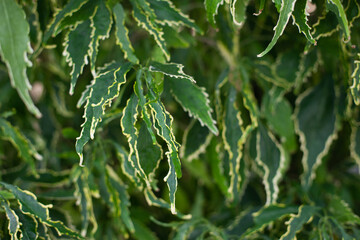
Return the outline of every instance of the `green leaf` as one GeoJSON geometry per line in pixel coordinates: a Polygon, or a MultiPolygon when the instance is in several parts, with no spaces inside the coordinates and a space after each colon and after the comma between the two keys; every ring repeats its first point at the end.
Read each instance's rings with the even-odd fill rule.
{"type": "Polygon", "coordinates": [[[154,72],[159,72],[164,74],[170,77],[174,78],[187,79],[195,83],[195,81],[193,77],[184,73],[183,70],[183,65],[175,63],[165,63],[155,62],[151,62],[149,67],[149,71],[154,72]]]}
{"type": "Polygon", "coordinates": [[[263,170],[263,183],[265,187],[266,195],[266,205],[275,204],[277,200],[279,192],[279,188],[278,184],[283,177],[288,164],[288,157],[285,152],[282,146],[278,143],[273,135],[269,132],[266,129],[260,122],[259,125],[259,129],[257,135],[257,156],[256,161],[263,170]]]}
{"type": "Polygon", "coordinates": [[[67,17],[65,16],[70,16],[75,12],[79,10],[84,4],[88,2],[88,0],[70,0],[65,6],[64,8],[55,14],[55,17],[52,22],[49,26],[47,31],[46,31],[44,35],[43,41],[45,44],[48,40],[58,28],[61,21],[67,17]]]}
{"type": "Polygon", "coordinates": [[[98,5],[97,10],[95,14],[91,19],[92,34],[91,53],[90,58],[91,64],[91,68],[94,73],[95,70],[96,60],[98,51],[99,43],[100,40],[103,40],[109,37],[112,24],[112,18],[109,10],[106,5],[104,1],[100,1],[98,5]]]}
{"type": "Polygon", "coordinates": [[[18,216],[21,223],[20,228],[21,234],[20,239],[25,240],[33,240],[37,239],[38,235],[37,229],[38,225],[38,224],[36,220],[33,216],[24,214],[21,211],[17,210],[16,213],[18,216]]]}
{"type": "Polygon", "coordinates": [[[177,189],[177,177],[181,178],[181,165],[178,153],[179,144],[176,141],[172,128],[172,123],[173,119],[171,115],[167,112],[163,104],[152,96],[150,104],[153,122],[153,126],[155,126],[158,135],[165,141],[167,145],[169,150],[166,154],[168,158],[169,169],[168,173],[164,179],[167,183],[169,190],[170,199],[171,207],[171,212],[176,215],[175,202],[175,193],[177,189]]]}
{"type": "Polygon", "coordinates": [[[119,3],[115,5],[113,9],[113,13],[115,18],[116,26],[116,42],[121,48],[124,53],[124,58],[125,58],[134,63],[139,63],[139,59],[137,58],[135,54],[129,38],[128,35],[128,30],[125,25],[125,13],[123,8],[121,4],[120,5],[119,3]]]}
{"type": "Polygon", "coordinates": [[[310,32],[311,31],[311,27],[308,24],[308,22],[306,10],[307,0],[297,0],[295,4],[294,10],[292,14],[292,19],[293,17],[294,22],[298,28],[300,33],[303,33],[309,42],[316,45],[316,41],[313,38],[310,32]]]}
{"type": "Polygon", "coordinates": [[[150,7],[146,5],[148,4],[144,4],[141,6],[139,5],[136,0],[132,0],[134,1],[131,1],[133,5],[133,16],[138,23],[139,26],[145,29],[148,33],[154,37],[155,41],[159,47],[160,47],[168,61],[170,60],[170,54],[167,49],[165,41],[163,37],[163,33],[162,30],[153,19],[151,15],[149,15],[149,11],[145,11],[141,8],[145,6],[150,7]]]}
{"type": "Polygon", "coordinates": [[[157,17],[156,22],[162,25],[166,24],[173,27],[177,27],[183,25],[184,25],[193,29],[198,32],[202,32],[200,28],[196,25],[194,21],[190,19],[187,15],[183,14],[180,10],[175,7],[173,3],[169,0],[148,0],[149,4],[150,2],[150,7],[154,10],[156,17],[157,17]]]}
{"type": "Polygon", "coordinates": [[[10,207],[10,205],[8,201],[3,199],[1,200],[1,205],[4,209],[6,214],[7,220],[9,221],[8,225],[8,229],[11,237],[11,240],[15,240],[18,239],[17,234],[19,232],[20,226],[19,218],[15,212],[10,207]]]}
{"type": "Polygon", "coordinates": [[[220,5],[222,5],[224,1],[222,0],[205,0],[205,7],[207,15],[207,18],[210,23],[214,28],[215,26],[215,17],[218,13],[218,8],[219,10],[220,5]]]}
{"type": "Polygon", "coordinates": [[[333,85],[333,81],[331,77],[325,77],[320,84],[301,95],[299,97],[296,102],[295,117],[295,128],[300,137],[301,147],[303,154],[302,162],[304,168],[304,172],[302,176],[302,184],[307,189],[311,184],[315,176],[315,172],[322,159],[327,153],[331,144],[336,137],[336,120],[335,101],[336,97],[333,85]]]}
{"type": "Polygon", "coordinates": [[[210,142],[212,138],[212,136],[208,128],[201,126],[200,122],[198,121],[192,121],[186,130],[185,130],[183,138],[183,143],[180,152],[180,156],[187,159],[187,161],[191,161],[194,159],[199,157],[199,155],[206,152],[206,149],[210,142]]]}
{"type": "Polygon", "coordinates": [[[349,0],[348,3],[348,4],[345,10],[346,12],[346,17],[349,23],[349,28],[353,27],[354,23],[354,21],[360,17],[360,6],[358,2],[354,0],[349,0]]]}
{"type": "Polygon", "coordinates": [[[72,31],[67,34],[65,42],[65,47],[63,55],[66,56],[66,60],[72,69],[70,74],[71,76],[70,95],[74,94],[74,89],[79,76],[82,72],[84,67],[88,62],[88,56],[92,53],[90,48],[92,40],[92,34],[91,21],[87,20],[77,25],[72,31]]]}
{"type": "Polygon", "coordinates": [[[246,18],[246,9],[249,2],[249,0],[232,0],[230,4],[230,9],[233,19],[233,21],[236,25],[241,26],[243,25],[246,18]]]}
{"type": "Polygon", "coordinates": [[[313,206],[301,205],[299,208],[298,214],[296,215],[292,214],[292,215],[291,219],[287,222],[285,223],[288,225],[287,232],[281,236],[280,240],[289,240],[296,239],[296,233],[302,229],[302,226],[312,220],[313,215],[318,211],[318,208],[313,206]]]}
{"type": "Polygon", "coordinates": [[[108,71],[97,76],[93,81],[89,88],[89,94],[86,98],[86,102],[84,114],[85,121],[82,125],[82,130],[80,135],[77,139],[76,144],[76,151],[80,158],[80,165],[84,164],[83,163],[83,150],[84,146],[89,140],[94,138],[94,135],[97,124],[101,121],[103,115],[104,115],[106,106],[109,106],[114,98],[116,98],[119,94],[120,87],[126,80],[125,78],[127,73],[133,65],[129,63],[122,64],[118,63],[113,66],[111,70],[108,71]]]}
{"type": "Polygon", "coordinates": [[[275,33],[272,40],[271,41],[265,50],[261,53],[256,56],[261,57],[262,57],[270,51],[274,46],[279,38],[283,33],[295,6],[296,0],[284,0],[281,2],[281,6],[279,18],[277,23],[274,29],[275,33]]]}
{"type": "Polygon", "coordinates": [[[31,169],[32,173],[36,176],[37,176],[36,168],[36,164],[35,163],[34,158],[41,160],[42,156],[37,153],[33,148],[31,144],[23,135],[19,130],[19,129],[13,126],[7,121],[1,118],[0,119],[0,130],[1,128],[0,136],[10,141],[14,147],[18,150],[19,156],[27,163],[28,163],[31,169]]]}
{"type": "MultiPolygon", "coordinates": [[[[354,61],[355,67],[354,71],[351,77],[353,79],[353,83],[350,87],[351,93],[354,101],[356,105],[360,105],[360,70],[359,72],[360,66],[360,61],[358,60],[356,60],[354,61]]],[[[360,58],[360,54],[358,54],[359,59],[360,58]]]]}
{"type": "Polygon", "coordinates": [[[327,0],[326,3],[327,8],[335,14],[341,27],[344,32],[346,42],[350,40],[350,33],[349,24],[347,19],[346,14],[340,0],[327,0]]]}
{"type": "Polygon", "coordinates": [[[165,79],[167,85],[169,85],[171,92],[175,99],[179,102],[183,109],[189,113],[190,117],[194,116],[193,117],[199,120],[202,126],[205,125],[216,135],[218,134],[218,130],[215,125],[216,121],[212,118],[211,114],[212,110],[209,105],[210,101],[206,92],[204,88],[199,87],[189,80],[184,78],[177,79],[175,78],[169,77],[165,79]]]}
{"type": "Polygon", "coordinates": [[[29,94],[31,87],[30,83],[27,77],[26,70],[27,66],[31,66],[32,64],[27,57],[27,53],[32,53],[32,49],[30,45],[29,32],[29,26],[25,18],[25,14],[18,4],[12,0],[2,0],[0,4],[0,55],[7,67],[12,86],[16,89],[20,97],[23,101],[30,112],[40,119],[41,114],[34,104],[29,94]]]}
{"type": "Polygon", "coordinates": [[[330,199],[329,206],[329,210],[333,217],[338,221],[343,224],[352,224],[352,225],[356,224],[360,224],[360,217],[354,213],[347,203],[335,195],[332,195],[330,199]]]}

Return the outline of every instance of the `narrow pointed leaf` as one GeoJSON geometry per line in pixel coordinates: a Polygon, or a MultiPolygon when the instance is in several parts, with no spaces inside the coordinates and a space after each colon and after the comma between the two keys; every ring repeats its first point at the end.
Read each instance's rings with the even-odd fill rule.
{"type": "Polygon", "coordinates": [[[159,72],[164,74],[170,77],[175,78],[180,78],[180,79],[184,78],[190,80],[190,81],[195,83],[195,81],[193,77],[184,73],[183,68],[184,66],[180,64],[174,63],[165,63],[155,62],[151,62],[150,65],[149,70],[152,72],[159,72]]]}
{"type": "Polygon", "coordinates": [[[230,4],[230,9],[233,19],[233,21],[236,25],[241,26],[242,26],[246,18],[246,9],[249,2],[249,0],[232,0],[230,4]]]}
{"type": "Polygon", "coordinates": [[[58,27],[59,23],[67,16],[71,15],[75,12],[81,8],[81,6],[88,2],[88,0],[70,0],[65,6],[63,9],[56,13],[54,18],[52,22],[49,26],[47,31],[45,33],[43,41],[45,44],[51,36],[52,36],[54,32],[58,27]]]}
{"type": "Polygon", "coordinates": [[[308,22],[306,10],[307,0],[297,0],[292,15],[294,22],[298,28],[300,33],[303,33],[307,39],[311,44],[316,44],[316,42],[313,38],[310,32],[311,31],[311,27],[308,24],[308,22]]]}
{"type": "Polygon", "coordinates": [[[205,6],[207,17],[208,20],[213,27],[215,27],[215,22],[216,24],[215,17],[218,13],[218,8],[223,4],[224,0],[205,0],[205,6]]]}
{"type": "Polygon", "coordinates": [[[266,205],[275,204],[277,200],[279,192],[278,184],[283,177],[287,164],[287,157],[281,145],[277,143],[276,139],[269,133],[263,125],[259,123],[259,128],[257,136],[257,156],[256,161],[262,169],[264,173],[263,178],[263,183],[265,187],[266,195],[266,205]]]}
{"type": "Polygon", "coordinates": [[[283,33],[295,6],[296,0],[283,0],[281,4],[281,6],[279,18],[277,24],[274,29],[275,32],[273,38],[267,47],[263,52],[258,55],[258,57],[261,57],[268,53],[274,46],[279,38],[283,33]]]}
{"type": "Polygon", "coordinates": [[[90,48],[92,40],[92,34],[91,21],[87,20],[77,25],[72,31],[70,31],[66,37],[65,44],[64,56],[66,56],[66,60],[71,68],[72,69],[70,74],[71,76],[70,95],[74,94],[74,89],[79,76],[82,72],[84,67],[88,62],[88,58],[90,53],[90,48]]]}
{"type": "MultiPolygon", "coordinates": [[[[360,61],[358,60],[357,60],[353,63],[355,63],[355,69],[351,77],[352,77],[353,82],[350,88],[353,99],[356,105],[360,105],[360,68],[360,61]]],[[[360,57],[360,54],[357,55],[360,57]]]]}
{"type": "Polygon", "coordinates": [[[129,62],[124,64],[118,64],[118,67],[97,76],[93,81],[89,88],[90,92],[87,98],[85,108],[84,115],[85,121],[82,125],[82,130],[80,135],[77,139],[76,144],[76,151],[80,157],[80,165],[82,164],[83,156],[83,147],[89,140],[94,138],[94,135],[97,124],[101,121],[103,115],[104,115],[106,107],[111,105],[112,100],[119,95],[120,86],[126,81],[125,76],[132,66],[129,62]]]}
{"type": "Polygon", "coordinates": [[[281,236],[280,240],[289,240],[296,239],[296,233],[302,229],[303,225],[310,221],[314,215],[318,210],[318,208],[313,206],[301,205],[300,207],[297,215],[292,214],[292,215],[291,219],[287,222],[285,223],[288,225],[287,232],[283,235],[281,236]]]}
{"type": "Polygon", "coordinates": [[[17,235],[20,229],[20,225],[19,218],[15,212],[10,207],[10,205],[8,201],[6,200],[1,200],[1,206],[4,208],[5,212],[8,222],[8,229],[12,240],[18,239],[17,235]]]}
{"type": "Polygon", "coordinates": [[[335,94],[333,84],[333,80],[328,77],[323,79],[323,81],[313,89],[306,92],[298,98],[295,111],[295,124],[296,130],[300,137],[301,147],[304,154],[302,160],[304,171],[302,178],[302,183],[306,189],[309,187],[315,177],[315,172],[318,166],[321,162],[322,157],[326,155],[332,142],[336,137],[336,133],[335,94]]]}
{"type": "Polygon", "coordinates": [[[29,26],[25,18],[25,14],[18,4],[12,0],[2,0],[0,3],[0,55],[7,67],[12,87],[14,87],[30,112],[40,119],[41,114],[34,104],[29,94],[31,86],[26,73],[26,68],[32,64],[27,57],[27,53],[31,53],[32,49],[30,45],[29,32],[29,26]]]}
{"type": "Polygon", "coordinates": [[[125,25],[125,13],[123,8],[121,4],[119,4],[119,3],[115,5],[113,9],[113,13],[115,18],[116,26],[116,41],[117,43],[121,48],[124,53],[124,58],[125,58],[134,63],[139,63],[139,59],[136,56],[128,35],[128,30],[125,25]]]}
{"type": "Polygon", "coordinates": [[[187,79],[181,78],[179,79],[170,77],[165,79],[167,85],[168,84],[175,99],[179,102],[183,109],[189,113],[190,117],[192,116],[200,121],[201,125],[205,125],[216,135],[218,134],[218,130],[215,125],[215,121],[211,115],[212,110],[209,105],[210,101],[208,95],[205,91],[205,89],[197,86],[194,83],[187,79]]]}
{"type": "Polygon", "coordinates": [[[342,29],[344,33],[345,39],[346,41],[350,40],[350,33],[349,24],[344,9],[340,0],[327,0],[327,7],[330,11],[334,12],[342,29]]]}
{"type": "Polygon", "coordinates": [[[354,126],[352,128],[351,137],[351,141],[350,148],[351,156],[354,160],[355,158],[356,163],[360,166],[360,130],[359,126],[354,126]]]}

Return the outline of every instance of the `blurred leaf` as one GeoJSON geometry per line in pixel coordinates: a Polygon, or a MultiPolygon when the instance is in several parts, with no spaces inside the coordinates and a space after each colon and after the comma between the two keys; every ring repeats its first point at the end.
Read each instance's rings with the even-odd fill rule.
{"type": "Polygon", "coordinates": [[[336,220],[343,224],[360,224],[360,217],[355,214],[348,205],[348,204],[337,196],[331,196],[329,204],[329,210],[333,216],[336,220]]]}
{"type": "MultiPolygon", "coordinates": [[[[360,72],[359,70],[360,66],[360,62],[359,60],[355,60],[354,62],[355,66],[356,66],[352,75],[353,83],[351,87],[350,88],[353,99],[356,105],[360,105],[360,72]]],[[[360,54],[358,54],[358,57],[360,57],[360,54]]]]}
{"type": "Polygon", "coordinates": [[[313,38],[310,31],[311,31],[311,27],[308,24],[308,20],[306,11],[307,5],[307,0],[297,0],[295,4],[294,10],[292,14],[292,19],[293,17],[294,22],[298,28],[300,33],[303,33],[306,37],[308,41],[312,44],[316,44],[316,42],[313,38]]]}
{"type": "Polygon", "coordinates": [[[249,0],[232,0],[230,4],[230,9],[233,19],[233,21],[236,25],[241,26],[243,25],[246,18],[246,9],[249,2],[249,0]]]}
{"type": "Polygon", "coordinates": [[[8,222],[8,229],[12,240],[17,239],[18,239],[17,235],[20,229],[20,225],[19,218],[15,212],[10,207],[10,205],[8,201],[6,200],[1,200],[1,206],[4,208],[8,222]]]}

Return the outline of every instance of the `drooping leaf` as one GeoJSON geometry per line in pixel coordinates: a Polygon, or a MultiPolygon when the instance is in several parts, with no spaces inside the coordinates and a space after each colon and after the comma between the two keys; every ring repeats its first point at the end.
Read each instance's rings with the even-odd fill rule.
{"type": "MultiPolygon", "coordinates": [[[[360,62],[359,60],[355,60],[357,61],[354,61],[355,66],[356,66],[352,75],[353,82],[350,88],[353,99],[356,105],[360,105],[360,70],[359,72],[360,66],[360,62]]],[[[360,57],[360,54],[357,55],[360,57]]]]}
{"type": "Polygon", "coordinates": [[[212,110],[209,105],[210,99],[209,101],[208,95],[205,91],[205,89],[197,86],[194,83],[187,79],[181,78],[179,79],[175,78],[169,77],[165,79],[167,85],[169,85],[171,92],[176,100],[180,103],[184,110],[188,112],[190,116],[192,116],[200,121],[201,125],[205,125],[216,135],[218,134],[218,130],[213,119],[211,115],[212,110]]]}
{"type": "Polygon", "coordinates": [[[15,212],[10,207],[10,205],[8,201],[3,199],[4,200],[0,200],[1,202],[1,206],[4,208],[8,222],[8,228],[11,238],[11,240],[16,240],[18,239],[17,235],[20,229],[20,225],[19,218],[15,212]]]}
{"type": "Polygon", "coordinates": [[[109,37],[112,24],[112,18],[109,10],[106,5],[104,1],[100,1],[98,5],[97,10],[95,14],[91,19],[91,27],[93,28],[92,33],[91,54],[90,56],[91,66],[92,71],[95,71],[95,68],[98,51],[99,43],[100,40],[103,40],[109,37]]]}
{"type": "Polygon", "coordinates": [[[32,64],[27,57],[27,53],[32,53],[32,49],[30,45],[29,32],[29,26],[25,18],[25,14],[18,4],[12,0],[2,0],[0,4],[0,55],[7,67],[12,86],[16,89],[20,97],[30,112],[40,119],[41,114],[34,104],[29,94],[29,90],[32,88],[26,73],[26,68],[32,64]]]}
{"type": "Polygon", "coordinates": [[[295,4],[294,10],[292,14],[292,19],[293,17],[294,22],[298,28],[300,33],[303,33],[307,39],[311,44],[316,44],[316,42],[313,38],[310,31],[311,31],[311,27],[308,24],[308,22],[306,10],[307,0],[297,0],[295,4]]]}
{"type": "Polygon", "coordinates": [[[224,1],[222,0],[205,0],[205,7],[207,15],[207,18],[210,23],[214,28],[215,26],[215,17],[218,13],[218,8],[222,5],[224,1]]]}
{"type": "Polygon", "coordinates": [[[233,21],[236,25],[241,26],[242,26],[246,18],[246,9],[249,2],[249,0],[232,0],[230,4],[230,10],[232,15],[233,21]]]}
{"type": "Polygon", "coordinates": [[[61,20],[65,19],[66,16],[70,16],[71,15],[78,10],[86,3],[89,1],[87,0],[70,0],[65,6],[63,9],[56,13],[52,22],[49,26],[47,31],[45,33],[43,41],[45,44],[48,40],[53,34],[55,30],[57,30],[58,27],[61,21],[61,20]]]}
{"type": "Polygon", "coordinates": [[[189,162],[196,158],[199,157],[200,154],[204,153],[212,138],[209,129],[205,127],[201,126],[200,122],[198,121],[192,121],[188,127],[185,131],[183,139],[183,143],[181,148],[180,155],[182,158],[186,158],[189,162]]]}
{"type": "Polygon", "coordinates": [[[76,83],[79,76],[82,72],[84,67],[88,62],[88,58],[91,52],[90,48],[92,40],[92,34],[91,21],[87,20],[77,25],[72,31],[67,34],[65,42],[64,56],[66,56],[66,60],[72,69],[70,75],[71,75],[70,94],[71,95],[73,94],[76,83]]]}
{"type": "Polygon", "coordinates": [[[345,39],[346,41],[350,40],[350,33],[349,24],[346,15],[345,11],[340,0],[328,0],[326,1],[327,5],[326,4],[327,8],[335,14],[342,29],[344,33],[345,39]]]}
{"type": "Polygon", "coordinates": [[[299,208],[298,214],[296,215],[292,214],[292,216],[288,222],[285,223],[288,225],[287,232],[281,236],[280,240],[289,240],[296,239],[296,233],[301,230],[304,224],[310,221],[314,215],[318,210],[318,208],[313,206],[303,205],[302,204],[299,208]]]}
{"type": "Polygon", "coordinates": [[[183,70],[183,65],[175,63],[165,63],[155,62],[151,62],[149,67],[149,71],[154,72],[159,72],[164,74],[170,77],[174,78],[187,79],[195,83],[195,81],[193,77],[184,73],[183,70]]]}
{"type": "Polygon", "coordinates": [[[135,54],[129,38],[128,35],[128,30],[125,25],[125,13],[123,8],[122,5],[118,3],[114,6],[113,11],[115,19],[116,25],[116,41],[117,43],[121,48],[124,53],[124,58],[125,58],[134,63],[138,63],[139,61],[135,54]]]}
{"type": "Polygon", "coordinates": [[[34,175],[37,176],[36,169],[36,165],[34,159],[34,158],[39,160],[42,159],[41,155],[40,155],[31,147],[30,143],[22,134],[19,130],[19,129],[13,126],[7,121],[1,118],[0,119],[0,136],[10,141],[13,145],[18,151],[20,157],[27,163],[28,163],[34,175]]]}
{"type": "Polygon", "coordinates": [[[265,187],[266,195],[266,205],[275,204],[277,200],[279,192],[279,188],[278,184],[284,175],[284,171],[286,170],[288,157],[285,152],[283,148],[277,141],[272,134],[268,132],[264,125],[259,122],[259,129],[257,135],[257,156],[256,161],[262,169],[264,174],[263,177],[263,183],[265,187]]]}
{"type": "Polygon", "coordinates": [[[86,102],[84,114],[85,121],[82,125],[82,130],[80,135],[77,139],[76,144],[76,151],[80,158],[80,166],[83,162],[83,147],[89,140],[94,138],[94,135],[97,124],[100,122],[105,112],[105,108],[111,104],[112,100],[119,95],[120,86],[127,80],[125,78],[127,73],[133,65],[129,63],[122,64],[118,63],[117,65],[115,64],[112,69],[104,73],[97,76],[93,81],[89,88],[89,94],[86,99],[86,102]]]}
{"type": "Polygon", "coordinates": [[[333,85],[333,81],[331,77],[326,77],[314,88],[306,92],[297,99],[295,113],[295,128],[300,137],[301,149],[304,152],[302,160],[304,171],[302,178],[302,183],[305,188],[309,188],[315,176],[315,172],[322,159],[327,153],[332,142],[336,137],[336,129],[335,94],[333,85]]]}
{"type": "Polygon", "coordinates": [[[202,32],[200,28],[196,25],[194,21],[184,14],[178,9],[175,7],[173,3],[169,0],[148,0],[149,3],[151,8],[154,9],[155,14],[157,18],[156,22],[162,25],[166,24],[170,26],[175,26],[173,27],[184,25],[193,29],[198,32],[202,32]]]}
{"type": "MultiPolygon", "coordinates": [[[[170,60],[170,54],[168,50],[167,49],[163,35],[162,29],[160,28],[152,17],[153,16],[149,16],[149,11],[145,12],[137,2],[138,1],[132,0],[134,1],[131,1],[133,5],[133,15],[139,26],[145,29],[151,35],[154,37],[155,41],[159,47],[160,47],[168,61],[170,60]]],[[[143,4],[143,8],[145,6],[150,7],[146,5],[148,4],[143,4]]]]}
{"type": "Polygon", "coordinates": [[[279,18],[277,23],[274,29],[275,32],[273,37],[271,41],[265,50],[261,53],[256,56],[261,57],[268,53],[274,46],[279,38],[283,33],[291,15],[294,9],[294,8],[296,1],[294,0],[285,0],[281,2],[281,6],[279,18]]]}

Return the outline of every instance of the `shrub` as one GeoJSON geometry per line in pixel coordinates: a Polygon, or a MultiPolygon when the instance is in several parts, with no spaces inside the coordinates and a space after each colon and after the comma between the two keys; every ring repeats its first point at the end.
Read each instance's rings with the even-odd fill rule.
{"type": "Polygon", "coordinates": [[[359,42],[360,4],[355,0],[332,0],[308,2],[304,0],[265,1],[213,0],[198,1],[142,0],[117,1],[113,0],[80,0],[58,1],[2,0],[0,10],[0,80],[0,156],[2,169],[0,177],[1,227],[0,238],[9,239],[101,238],[114,239],[292,239],[360,239],[359,194],[360,131],[358,106],[360,102],[359,42]]]}

